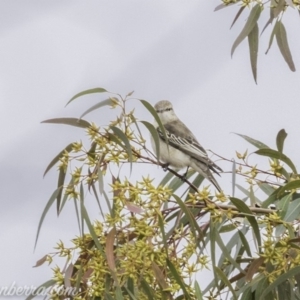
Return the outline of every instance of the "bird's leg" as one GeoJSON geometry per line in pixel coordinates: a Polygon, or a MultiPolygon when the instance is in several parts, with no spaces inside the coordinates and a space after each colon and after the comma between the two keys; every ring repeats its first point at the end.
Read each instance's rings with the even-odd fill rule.
{"type": "Polygon", "coordinates": [[[188,173],[189,167],[190,166],[188,166],[185,173],[181,176],[186,179],[188,173]]]}
{"type": "Polygon", "coordinates": [[[164,171],[167,171],[167,167],[168,168],[170,164],[168,163],[162,163],[161,165],[164,171]]]}

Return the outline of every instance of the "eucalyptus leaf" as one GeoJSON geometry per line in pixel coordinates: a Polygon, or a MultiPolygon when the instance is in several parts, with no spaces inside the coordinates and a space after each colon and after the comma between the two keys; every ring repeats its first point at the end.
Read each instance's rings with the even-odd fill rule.
{"type": "Polygon", "coordinates": [[[89,113],[95,110],[104,106],[112,106],[114,102],[113,102],[112,98],[108,98],[108,99],[102,101],[94,105],[84,112],[79,118],[80,119],[89,113]]]}
{"type": "Polygon", "coordinates": [[[63,187],[60,187],[55,190],[48,201],[42,213],[38,226],[36,237],[35,244],[34,248],[36,248],[37,243],[38,239],[42,224],[47,213],[50,208],[53,204],[62,188],[63,187]]]}
{"type": "Polygon", "coordinates": [[[266,156],[271,158],[278,159],[284,162],[285,163],[292,169],[293,173],[297,174],[297,171],[295,166],[291,160],[284,154],[279,152],[279,151],[271,149],[260,149],[254,152],[255,153],[259,155],[266,156]]]}
{"type": "Polygon", "coordinates": [[[287,136],[287,134],[284,129],[281,129],[278,133],[276,139],[277,148],[280,153],[284,152],[283,151],[284,142],[287,136]]]}
{"type": "Polygon", "coordinates": [[[254,146],[258,148],[258,149],[269,148],[266,144],[263,143],[248,136],[236,133],[235,134],[241,137],[254,146]]]}
{"type": "Polygon", "coordinates": [[[276,38],[278,46],[282,55],[284,59],[288,65],[291,71],[296,71],[296,70],[292,57],[289,47],[287,37],[286,31],[284,26],[282,22],[281,21],[277,21],[278,23],[278,29],[276,32],[276,38]]]}
{"type": "Polygon", "coordinates": [[[63,149],[59,154],[58,152],[58,155],[54,157],[47,167],[43,175],[44,177],[50,169],[57,163],[62,156],[65,151],[67,152],[71,152],[73,148],[73,143],[71,143],[63,149]]]}
{"type": "Polygon", "coordinates": [[[42,123],[60,124],[63,124],[78,127],[83,128],[87,128],[91,125],[89,122],[82,119],[74,118],[55,118],[53,119],[48,119],[41,122],[42,123]]]}
{"type": "Polygon", "coordinates": [[[253,28],[248,35],[248,39],[249,49],[250,58],[252,73],[256,84],[257,82],[257,60],[258,54],[259,36],[259,32],[258,25],[256,22],[253,28]]]}
{"type": "Polygon", "coordinates": [[[92,88],[94,89],[89,89],[81,92],[72,97],[67,103],[66,106],[71,102],[76,99],[82,96],[90,94],[99,93],[103,93],[108,91],[103,88],[92,88]]]}
{"type": "Polygon", "coordinates": [[[258,20],[262,9],[260,4],[256,4],[252,9],[249,16],[247,21],[244,27],[241,32],[236,39],[232,47],[231,52],[231,57],[237,47],[249,34],[253,29],[257,21],[258,20]]]}

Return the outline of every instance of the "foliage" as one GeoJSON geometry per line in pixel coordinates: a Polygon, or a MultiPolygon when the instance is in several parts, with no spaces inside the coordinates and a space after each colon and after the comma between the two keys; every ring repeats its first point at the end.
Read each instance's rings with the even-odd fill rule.
{"type": "Polygon", "coordinates": [[[270,36],[269,45],[266,54],[268,53],[272,45],[275,36],[280,51],[290,70],[294,72],[296,70],[291,53],[288,42],[286,30],[282,20],[288,8],[293,8],[300,12],[300,0],[271,0],[264,2],[257,0],[222,0],[223,3],[219,5],[215,8],[215,11],[233,5],[241,5],[232,23],[231,27],[234,25],[246,7],[251,8],[248,18],[242,30],[233,44],[231,51],[231,57],[238,45],[246,38],[248,39],[251,68],[255,82],[257,83],[257,62],[259,43],[259,38],[268,26],[272,24],[273,20],[277,20],[276,21],[270,36]],[[270,15],[269,19],[262,29],[260,35],[259,32],[258,21],[261,15],[261,13],[266,7],[268,8],[270,15]]]}
{"type": "MultiPolygon", "coordinates": [[[[244,135],[239,135],[258,149],[254,154],[269,157],[270,169],[264,170],[248,163],[248,153],[236,153],[239,161],[233,163],[232,182],[245,196],[241,199],[221,193],[213,194],[208,186],[202,186],[203,177],[190,170],[186,178],[164,166],[167,172],[158,185],[148,173],[134,181],[129,176],[145,165],[162,165],[147,147],[144,130],[158,142],[156,130],[149,122],[137,119],[134,111],[128,111],[128,102],[145,107],[151,117],[158,118],[154,109],[147,101],[131,98],[131,93],[124,98],[117,94],[109,93],[105,89],[99,88],[80,92],[70,100],[92,93],[106,93],[110,96],[82,114],[107,105],[118,112],[118,116],[108,126],[100,128],[95,124],[81,119],[67,118],[51,119],[43,122],[63,124],[84,128],[90,140],[87,148],[80,142],[74,142],[61,151],[50,163],[45,173],[58,163],[58,186],[47,203],[38,228],[37,239],[45,216],[55,201],[58,215],[64,208],[67,202],[74,202],[80,234],[72,240],[73,247],[66,247],[62,241],[58,242],[55,253],[47,254],[37,262],[36,267],[46,262],[52,264],[56,255],[66,258],[65,268],[53,267],[53,278],[40,287],[51,287],[51,299],[171,299],[224,299],[227,295],[231,299],[300,299],[300,255],[298,227],[300,208],[300,181],[295,165],[283,152],[284,144],[287,134],[283,129],[278,134],[276,140],[277,150],[270,148],[261,142],[244,135]],[[93,195],[102,215],[100,220],[91,221],[85,201],[87,192],[93,195]],[[211,281],[206,287],[201,279],[203,268],[211,272],[211,281]],[[235,183],[237,177],[246,178],[247,188],[235,183]],[[270,204],[275,205],[275,209],[268,208],[270,204]]],[[[232,160],[216,155],[226,163],[232,164],[232,160]]]]}

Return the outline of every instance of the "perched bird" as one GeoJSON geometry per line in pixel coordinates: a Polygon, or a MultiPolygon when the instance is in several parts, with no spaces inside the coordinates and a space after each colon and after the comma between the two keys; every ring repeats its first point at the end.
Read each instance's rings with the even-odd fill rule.
{"type": "MultiPolygon", "coordinates": [[[[222,171],[223,170],[210,160],[204,148],[202,147],[193,134],[181,120],[176,115],[170,102],[166,100],[163,100],[156,103],[154,107],[164,127],[168,141],[169,146],[166,143],[164,135],[156,121],[154,125],[158,132],[160,140],[160,155],[159,159],[167,165],[179,170],[186,167],[191,167],[212,183],[216,187],[219,192],[221,192],[221,188],[213,176],[211,171],[219,175],[218,171],[222,171]]],[[[151,141],[152,147],[157,155],[154,139],[151,135],[151,141]]]]}

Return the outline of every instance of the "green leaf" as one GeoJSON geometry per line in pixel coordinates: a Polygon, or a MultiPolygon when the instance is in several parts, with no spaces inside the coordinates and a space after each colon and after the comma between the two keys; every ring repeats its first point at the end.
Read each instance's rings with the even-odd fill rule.
{"type": "Polygon", "coordinates": [[[71,102],[76,99],[80,97],[85,95],[97,93],[100,93],[109,92],[103,88],[92,88],[94,89],[89,89],[81,92],[72,97],[67,103],[66,106],[71,102]]]}
{"type": "Polygon", "coordinates": [[[276,139],[277,148],[280,153],[284,152],[283,151],[284,142],[287,136],[287,134],[284,129],[281,129],[278,133],[276,139]]]}
{"type": "Polygon", "coordinates": [[[231,56],[232,56],[235,50],[240,43],[247,37],[254,27],[260,15],[261,11],[261,6],[258,4],[254,6],[251,11],[248,19],[244,27],[241,32],[238,36],[233,45],[231,51],[231,56]]]}
{"type": "Polygon", "coordinates": [[[247,6],[244,6],[240,7],[240,8],[231,25],[230,29],[231,29],[241,14],[245,8],[247,6]]]}
{"type": "Polygon", "coordinates": [[[57,215],[59,215],[60,209],[61,200],[63,189],[63,187],[65,179],[66,174],[64,170],[64,168],[60,168],[59,173],[57,187],[61,189],[60,190],[57,196],[57,215]]]}
{"type": "Polygon", "coordinates": [[[299,179],[292,181],[289,182],[285,185],[276,190],[278,196],[282,195],[285,191],[289,191],[291,190],[300,188],[300,181],[299,179]]]}
{"type": "Polygon", "coordinates": [[[221,3],[223,4],[219,4],[219,5],[215,7],[214,11],[217,11],[230,6],[234,4],[232,3],[227,4],[221,3]]]}
{"type": "Polygon", "coordinates": [[[66,147],[55,157],[53,159],[49,164],[46,169],[43,175],[44,177],[50,169],[57,163],[65,151],[70,152],[72,151],[73,147],[73,143],[71,143],[66,147]]]}
{"type": "Polygon", "coordinates": [[[297,174],[297,171],[295,166],[291,160],[284,154],[272,149],[260,149],[254,152],[255,153],[259,155],[266,156],[271,158],[278,159],[284,162],[285,163],[292,169],[293,173],[297,174]]]}
{"type": "Polygon", "coordinates": [[[224,244],[218,231],[216,230],[215,229],[214,236],[215,234],[215,239],[220,248],[221,249],[223,258],[227,259],[233,266],[241,272],[243,272],[243,271],[240,266],[231,256],[229,251],[232,249],[227,249],[224,244]]]}
{"type": "Polygon", "coordinates": [[[103,173],[100,167],[98,170],[98,183],[100,194],[102,195],[104,191],[104,184],[103,173]]]}
{"type": "Polygon", "coordinates": [[[29,295],[28,296],[25,300],[30,300],[36,297],[42,296],[38,294],[38,291],[43,291],[56,284],[56,281],[53,279],[50,280],[45,282],[38,287],[29,295]]]}
{"type": "Polygon", "coordinates": [[[203,296],[199,285],[197,281],[195,280],[194,286],[196,298],[198,300],[203,300],[203,296]]]}
{"type": "Polygon", "coordinates": [[[265,148],[269,148],[268,146],[261,142],[245,135],[240,134],[236,133],[235,134],[241,137],[251,144],[259,149],[265,148]]]}
{"type": "Polygon", "coordinates": [[[165,176],[161,181],[158,186],[164,186],[175,176],[172,172],[168,171],[165,176]]]}
{"type": "Polygon", "coordinates": [[[232,294],[233,298],[234,299],[238,299],[235,293],[234,289],[231,284],[227,277],[223,272],[221,269],[216,266],[214,266],[215,271],[218,276],[227,287],[228,287],[232,294]]]}
{"type": "MultiPolygon", "coordinates": [[[[63,208],[64,207],[66,203],[68,198],[68,194],[65,193],[61,204],[59,208],[59,214],[62,212],[63,208]]],[[[74,182],[73,178],[71,178],[70,183],[69,181],[68,187],[72,187],[74,182]]]]}
{"type": "Polygon", "coordinates": [[[233,198],[235,194],[236,180],[236,163],[234,159],[233,158],[232,171],[232,194],[233,198]]]}
{"type": "Polygon", "coordinates": [[[79,118],[80,119],[89,113],[95,110],[104,106],[110,105],[108,106],[110,106],[114,103],[112,99],[113,98],[109,98],[107,99],[102,101],[94,105],[84,112],[79,118]]]}
{"type": "Polygon", "coordinates": [[[157,113],[151,104],[145,100],[139,99],[139,100],[144,106],[151,114],[154,118],[159,126],[159,128],[163,134],[164,138],[164,139],[168,145],[168,140],[165,129],[157,113]]]}
{"type": "Polygon", "coordinates": [[[249,208],[244,202],[239,199],[231,197],[230,198],[231,202],[235,205],[240,212],[245,213],[245,216],[249,222],[251,226],[256,237],[257,242],[258,244],[259,252],[261,252],[261,239],[260,232],[257,221],[256,220],[252,212],[249,208]]]}
{"type": "Polygon", "coordinates": [[[38,239],[42,224],[47,213],[50,208],[56,199],[58,195],[62,188],[62,187],[58,188],[53,192],[53,193],[47,203],[41,216],[38,227],[36,237],[34,249],[36,248],[37,243],[38,239]]]}
{"type": "Polygon", "coordinates": [[[270,185],[266,183],[258,183],[258,186],[265,194],[269,196],[274,193],[275,189],[270,185]]]}
{"type": "Polygon", "coordinates": [[[50,119],[42,121],[41,123],[61,124],[63,124],[77,127],[84,128],[88,128],[91,124],[87,121],[81,119],[75,118],[53,118],[55,119],[50,119]]]}
{"type": "Polygon", "coordinates": [[[129,141],[127,137],[122,130],[117,127],[113,126],[110,127],[110,128],[119,139],[124,143],[125,147],[123,147],[126,151],[129,157],[130,167],[130,173],[132,170],[132,163],[133,159],[131,146],[129,141]]]}
{"type": "Polygon", "coordinates": [[[286,214],[285,215],[284,221],[289,222],[291,222],[299,218],[300,210],[300,199],[298,198],[290,203],[286,214]]]}
{"type": "Polygon", "coordinates": [[[77,201],[77,199],[73,199],[74,206],[76,215],[77,222],[78,226],[79,232],[82,232],[81,225],[80,221],[79,212],[77,201]]]}
{"type": "Polygon", "coordinates": [[[179,274],[176,268],[171,261],[167,258],[166,261],[169,269],[175,280],[180,286],[186,298],[184,299],[191,299],[190,295],[186,288],[186,284],[184,282],[182,278],[179,274]]]}
{"type": "Polygon", "coordinates": [[[281,21],[277,21],[278,25],[278,29],[276,32],[276,38],[278,46],[282,55],[284,59],[288,65],[291,71],[296,71],[294,63],[292,57],[289,47],[287,37],[286,31],[284,26],[282,22],[281,21]]]}
{"type": "Polygon", "coordinates": [[[239,230],[237,231],[239,235],[243,245],[244,246],[248,256],[250,257],[252,256],[250,247],[246,238],[242,231],[239,230]]]}
{"type": "Polygon", "coordinates": [[[195,230],[197,230],[199,234],[200,238],[201,236],[202,238],[203,234],[191,211],[181,199],[177,195],[173,194],[173,196],[176,201],[187,218],[189,222],[191,231],[193,234],[195,238],[195,240],[199,239],[197,235],[195,230]]]}
{"type": "Polygon", "coordinates": [[[258,25],[259,24],[255,23],[254,27],[248,35],[249,52],[250,56],[251,67],[254,79],[256,84],[257,84],[257,60],[258,54],[259,36],[259,32],[258,25]]]}
{"type": "Polygon", "coordinates": [[[265,296],[272,291],[280,284],[285,281],[288,280],[294,276],[299,274],[300,272],[300,266],[296,266],[298,267],[293,268],[288,271],[284,272],[284,273],[277,277],[277,279],[264,289],[260,297],[260,299],[264,299],[265,296]]]}
{"type": "Polygon", "coordinates": [[[155,143],[156,151],[157,158],[158,157],[160,157],[160,146],[159,135],[155,127],[150,123],[146,121],[141,121],[141,123],[145,125],[146,129],[147,128],[151,135],[155,143]]]}
{"type": "Polygon", "coordinates": [[[277,206],[278,209],[280,210],[279,215],[283,221],[287,213],[292,196],[292,193],[289,193],[280,200],[277,206]]]}
{"type": "Polygon", "coordinates": [[[144,292],[147,296],[149,300],[154,299],[155,295],[155,294],[154,290],[150,286],[146,280],[143,277],[141,278],[140,279],[141,286],[144,292]]]}
{"type": "MultiPolygon", "coordinates": [[[[275,36],[278,29],[278,23],[276,22],[274,26],[271,34],[270,37],[268,48],[265,53],[266,54],[267,54],[271,47],[274,39],[274,35],[275,36]]],[[[266,27],[268,24],[267,22],[266,27]]]]}
{"type": "Polygon", "coordinates": [[[104,252],[103,248],[100,243],[89,217],[85,207],[83,203],[83,201],[81,201],[81,209],[82,217],[85,221],[85,223],[86,223],[90,233],[96,246],[100,251],[103,256],[105,255],[104,252]]]}

